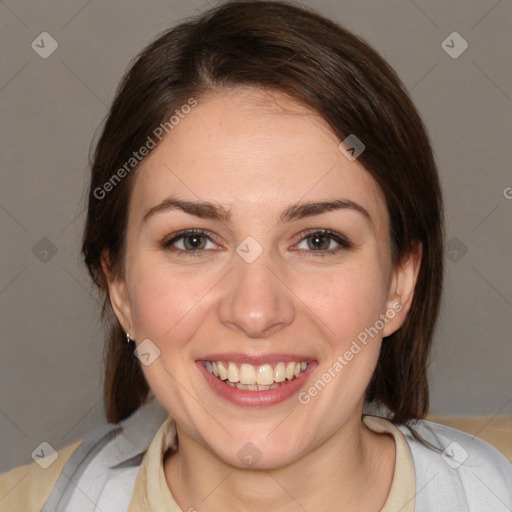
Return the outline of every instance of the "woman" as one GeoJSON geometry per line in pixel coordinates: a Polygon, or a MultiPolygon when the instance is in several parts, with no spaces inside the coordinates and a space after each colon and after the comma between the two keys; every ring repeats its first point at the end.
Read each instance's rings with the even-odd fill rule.
{"type": "Polygon", "coordinates": [[[59,458],[43,471],[37,463],[10,471],[0,479],[5,510],[202,511],[226,510],[342,511],[505,510],[512,505],[512,472],[506,458],[487,444],[455,430],[422,420],[428,411],[427,362],[440,299],[443,268],[442,200],[436,168],[423,124],[394,71],[365,42],[313,12],[284,2],[229,2],[168,31],[143,51],[121,83],[94,154],[83,254],[91,276],[105,296],[105,312],[112,311],[105,384],[105,400],[109,425],[59,452],[59,458]]]}

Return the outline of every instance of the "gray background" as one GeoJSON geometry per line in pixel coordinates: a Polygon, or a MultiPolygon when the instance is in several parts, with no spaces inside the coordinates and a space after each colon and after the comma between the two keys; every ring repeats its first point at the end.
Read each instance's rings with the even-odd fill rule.
{"type": "MultiPolygon", "coordinates": [[[[0,229],[2,238],[0,284],[2,339],[0,366],[0,471],[31,461],[30,454],[44,440],[59,449],[105,422],[102,399],[103,338],[97,299],[79,258],[89,147],[130,59],[161,31],[185,16],[192,15],[215,2],[168,0],[130,1],[70,0],[64,1],[6,0],[0,3],[0,129],[1,151],[0,229]],[[57,40],[59,47],[47,60],[40,57],[30,45],[45,30],[57,40]]],[[[436,0],[350,1],[321,0],[304,2],[365,38],[396,68],[427,124],[439,166],[447,210],[447,276],[443,308],[436,337],[431,372],[432,414],[512,415],[511,347],[512,315],[512,227],[511,119],[511,0],[447,1],[436,0]],[[470,44],[463,54],[453,60],[440,45],[455,30],[470,44]]]]}

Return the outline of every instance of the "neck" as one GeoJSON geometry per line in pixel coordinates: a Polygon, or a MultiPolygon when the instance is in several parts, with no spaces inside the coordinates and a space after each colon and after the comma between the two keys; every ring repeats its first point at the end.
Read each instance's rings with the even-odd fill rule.
{"type": "Polygon", "coordinates": [[[372,432],[362,423],[360,411],[351,418],[336,433],[303,457],[285,466],[268,470],[242,469],[225,463],[202,445],[178,429],[179,445],[178,451],[167,456],[164,462],[164,470],[168,486],[181,509],[215,512],[225,510],[250,512],[267,510],[300,511],[338,510],[346,512],[367,510],[372,511],[380,510],[386,501],[391,485],[395,460],[395,446],[392,436],[372,432]]]}

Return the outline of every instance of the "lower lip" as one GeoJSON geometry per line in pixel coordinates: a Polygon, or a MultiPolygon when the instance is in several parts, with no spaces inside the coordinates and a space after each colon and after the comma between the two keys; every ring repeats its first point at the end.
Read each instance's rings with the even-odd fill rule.
{"type": "Polygon", "coordinates": [[[226,384],[222,381],[206,370],[204,362],[198,361],[196,363],[211,387],[218,395],[236,405],[248,407],[262,407],[274,405],[281,403],[293,396],[304,386],[309,375],[317,364],[316,362],[311,362],[303,373],[296,378],[290,381],[286,381],[278,387],[264,391],[253,391],[237,389],[226,384]]]}

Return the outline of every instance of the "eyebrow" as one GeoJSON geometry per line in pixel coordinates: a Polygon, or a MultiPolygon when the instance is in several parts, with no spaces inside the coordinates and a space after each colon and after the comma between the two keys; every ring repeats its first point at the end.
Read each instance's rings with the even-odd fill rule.
{"type": "MultiPolygon", "coordinates": [[[[278,223],[288,222],[322,214],[330,211],[341,210],[349,210],[358,212],[368,221],[372,228],[374,227],[372,219],[367,210],[358,203],[345,199],[334,199],[325,201],[298,203],[290,205],[284,209],[279,218],[278,223]]],[[[143,223],[156,214],[178,209],[189,214],[202,218],[218,220],[225,222],[229,222],[231,218],[232,212],[221,205],[206,201],[197,202],[180,200],[174,197],[168,197],[158,204],[148,209],[143,217],[143,223]]]]}

